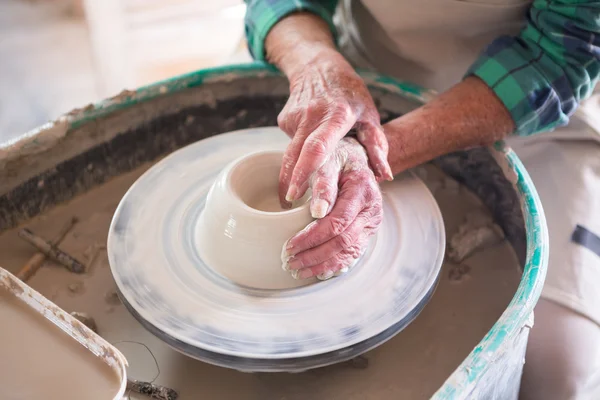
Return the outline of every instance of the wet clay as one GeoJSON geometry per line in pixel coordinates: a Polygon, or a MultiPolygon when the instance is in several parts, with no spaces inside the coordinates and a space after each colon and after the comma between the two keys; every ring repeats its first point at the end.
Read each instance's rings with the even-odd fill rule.
{"type": "Polygon", "coordinates": [[[119,379],[110,367],[71,337],[26,305],[15,296],[0,288],[0,319],[1,323],[0,334],[0,398],[4,400],[27,400],[31,399],[48,400],[82,400],[111,400],[118,393],[120,385],[119,379]]]}
{"type": "Polygon", "coordinates": [[[292,203],[291,208],[287,209],[282,207],[279,199],[277,183],[276,184],[269,187],[249,198],[246,203],[250,207],[259,211],[270,212],[281,212],[296,208],[307,202],[311,194],[310,189],[307,194],[300,199],[292,203]]]}
{"type": "MultiPolygon", "coordinates": [[[[86,273],[76,278],[84,281],[86,290],[75,295],[67,287],[75,279],[69,271],[51,263],[40,270],[28,283],[65,310],[85,312],[94,318],[103,337],[124,352],[129,363],[128,374],[132,379],[151,380],[158,376],[155,383],[176,389],[182,399],[259,400],[350,400],[429,399],[481,340],[504,311],[514,295],[521,276],[516,255],[507,241],[503,241],[473,253],[457,264],[449,261],[444,262],[439,284],[431,300],[414,322],[388,342],[365,354],[368,364],[367,368],[356,368],[351,362],[295,374],[248,374],[214,366],[191,359],[178,353],[144,329],[121,304],[109,307],[105,300],[106,293],[116,287],[110,272],[105,249],[100,250],[86,273]],[[135,341],[147,346],[127,344],[121,341],[135,341]],[[160,373],[153,361],[152,356],[156,358],[160,373]]],[[[90,261],[86,254],[98,243],[105,243],[109,226],[115,209],[125,192],[150,165],[145,165],[130,173],[124,174],[28,222],[27,226],[42,237],[51,238],[67,219],[76,214],[81,220],[61,244],[61,249],[84,262],[90,261]]],[[[468,190],[435,168],[429,168],[419,175],[428,184],[442,211],[448,239],[452,238],[469,213],[478,208],[487,211],[479,199],[468,190]]],[[[32,247],[18,238],[17,228],[0,234],[0,265],[15,273],[31,257],[32,247]]],[[[146,400],[144,396],[131,394],[131,400],[146,400]]]]}
{"type": "Polygon", "coordinates": [[[251,208],[261,211],[270,212],[280,212],[286,210],[281,207],[276,187],[272,187],[267,189],[267,191],[249,199],[248,204],[251,208]]]}
{"type": "MultiPolygon", "coordinates": [[[[235,196],[239,197],[247,206],[256,210],[267,212],[280,212],[289,210],[281,207],[278,192],[278,188],[281,159],[280,155],[264,155],[253,159],[251,158],[245,160],[235,166],[231,173],[230,185],[235,196]]],[[[303,197],[292,204],[293,209],[305,203],[310,195],[310,188],[303,197]]]]}

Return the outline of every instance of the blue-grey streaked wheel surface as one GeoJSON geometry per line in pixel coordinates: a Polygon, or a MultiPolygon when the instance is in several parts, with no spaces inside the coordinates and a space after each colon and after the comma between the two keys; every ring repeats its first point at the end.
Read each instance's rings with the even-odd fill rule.
{"type": "Polygon", "coordinates": [[[194,245],[195,226],[203,209],[207,192],[219,172],[231,161],[250,152],[268,149],[284,149],[289,140],[277,127],[251,129],[218,135],[182,148],[157,163],[139,178],[122,199],[111,224],[108,241],[109,262],[122,299],[129,310],[147,329],[177,350],[192,357],[214,364],[246,371],[287,371],[309,369],[350,359],[388,340],[410,323],[424,307],[434,291],[443,261],[445,236],[441,213],[433,197],[423,182],[408,172],[381,186],[384,197],[384,221],[363,256],[349,273],[327,281],[290,290],[274,291],[237,286],[217,273],[201,259],[194,245]]]}

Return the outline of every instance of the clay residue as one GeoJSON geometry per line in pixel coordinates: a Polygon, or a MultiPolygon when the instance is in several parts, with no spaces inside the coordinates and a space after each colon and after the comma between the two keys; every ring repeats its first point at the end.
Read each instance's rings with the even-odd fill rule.
{"type": "Polygon", "coordinates": [[[463,222],[455,233],[451,237],[448,246],[448,258],[455,263],[460,263],[466,258],[472,254],[485,248],[500,243],[504,240],[504,234],[501,228],[495,224],[490,214],[482,209],[475,209],[466,215],[463,222]]]}
{"type": "Polygon", "coordinates": [[[75,295],[83,293],[85,289],[85,285],[83,281],[75,281],[77,282],[70,283],[67,287],[70,293],[75,294],[75,295]]]}
{"type": "Polygon", "coordinates": [[[120,305],[121,303],[118,294],[115,289],[111,289],[106,293],[105,298],[106,303],[112,306],[120,305]]]}
{"type": "MultiPolygon", "coordinates": [[[[98,329],[97,325],[95,321],[91,316],[86,313],[82,312],[71,312],[71,315],[84,325],[95,333],[98,333],[98,329]]],[[[86,331],[84,336],[88,336],[86,331]]]]}
{"type": "Polygon", "coordinates": [[[23,181],[23,175],[27,173],[25,171],[31,164],[35,165],[40,162],[35,160],[37,155],[45,152],[52,148],[66,136],[70,122],[67,118],[60,118],[54,122],[48,123],[23,135],[4,143],[0,143],[0,195],[8,192],[12,187],[14,181],[23,181]]]}

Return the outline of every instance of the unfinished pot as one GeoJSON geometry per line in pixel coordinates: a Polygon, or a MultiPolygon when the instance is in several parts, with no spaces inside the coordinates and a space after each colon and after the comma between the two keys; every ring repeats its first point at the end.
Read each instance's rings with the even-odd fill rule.
{"type": "Polygon", "coordinates": [[[196,227],[196,246],[204,262],[214,270],[237,284],[252,288],[269,289],[284,289],[307,285],[316,279],[300,280],[294,279],[289,272],[282,270],[281,254],[284,243],[312,221],[309,208],[309,193],[294,204],[292,209],[286,211],[280,207],[278,196],[278,178],[284,152],[275,150],[257,152],[239,158],[228,165],[221,173],[209,191],[205,207],[196,227]]]}

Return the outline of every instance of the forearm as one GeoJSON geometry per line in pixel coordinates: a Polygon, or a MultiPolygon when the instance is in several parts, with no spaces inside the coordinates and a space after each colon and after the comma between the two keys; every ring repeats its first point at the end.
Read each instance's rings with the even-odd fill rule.
{"type": "Polygon", "coordinates": [[[272,28],[265,40],[265,50],[267,60],[279,68],[288,77],[292,76],[304,66],[317,58],[326,57],[342,57],[337,51],[332,33],[327,23],[320,17],[311,13],[303,12],[298,12],[285,17],[272,28]]]}
{"type": "Polygon", "coordinates": [[[389,145],[389,154],[388,159],[394,175],[422,163],[451,152],[493,143],[514,132],[515,126],[510,114],[501,101],[487,85],[477,78],[471,76],[427,104],[383,126],[389,145]]]}
{"type": "Polygon", "coordinates": [[[581,100],[590,95],[600,74],[600,59],[597,55],[600,50],[600,1],[557,0],[552,2],[534,1],[529,12],[528,23],[518,37],[500,37],[488,46],[467,74],[468,78],[428,104],[384,126],[390,149],[388,158],[393,172],[397,173],[447,153],[481,145],[488,145],[512,133],[524,136],[554,129],[566,124],[581,100]]]}

